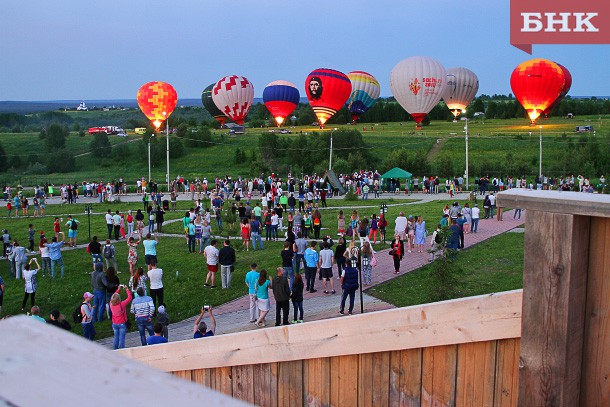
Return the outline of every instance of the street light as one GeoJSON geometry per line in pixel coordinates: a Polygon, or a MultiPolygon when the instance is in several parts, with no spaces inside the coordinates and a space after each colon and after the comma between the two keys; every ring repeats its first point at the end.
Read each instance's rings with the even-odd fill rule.
{"type": "Polygon", "coordinates": [[[154,133],[149,137],[148,144],[148,182],[152,181],[151,180],[151,140],[155,135],[154,133]]]}
{"type": "Polygon", "coordinates": [[[539,133],[539,176],[540,182],[542,185],[542,125],[540,125],[539,128],[540,132],[539,133]]]}
{"type": "Polygon", "coordinates": [[[86,215],[87,213],[88,227],[88,234],[89,242],[91,242],[91,229],[90,216],[93,210],[93,204],[85,204],[85,209],[84,207],[85,213],[86,215]]]}
{"type": "Polygon", "coordinates": [[[330,143],[330,148],[329,167],[329,171],[333,170],[332,169],[332,158],[333,140],[333,133],[339,128],[333,128],[332,132],[331,130],[330,143]]]}
{"type": "Polygon", "coordinates": [[[166,121],[166,157],[167,171],[166,175],[167,187],[167,192],[170,192],[170,180],[169,159],[169,123],[167,118],[166,121]]]}
{"type": "Polygon", "coordinates": [[[465,134],[465,149],[466,147],[465,154],[466,167],[465,171],[466,185],[466,190],[469,190],[469,159],[468,128],[468,119],[469,118],[465,117],[465,128],[464,126],[465,134]]]}

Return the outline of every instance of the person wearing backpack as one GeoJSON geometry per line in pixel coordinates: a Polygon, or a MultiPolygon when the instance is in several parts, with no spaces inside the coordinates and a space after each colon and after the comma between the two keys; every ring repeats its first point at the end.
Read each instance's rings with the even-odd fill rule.
{"type": "Polygon", "coordinates": [[[436,229],[433,233],[430,242],[430,255],[429,262],[433,262],[438,254],[439,258],[442,251],[443,243],[443,239],[442,228],[440,224],[438,224],[436,229]]]}
{"type": "Polygon", "coordinates": [[[68,236],[69,240],[69,246],[74,247],[76,247],[77,243],[77,232],[78,226],[80,222],[74,218],[70,215],[68,215],[66,224],[69,228],[68,236]]]}
{"type": "Polygon", "coordinates": [[[75,323],[81,323],[83,330],[83,336],[87,339],[93,341],[96,335],[96,331],[93,322],[93,308],[90,301],[94,298],[94,295],[89,292],[85,292],[83,295],[83,301],[78,310],[78,314],[75,310],[75,323]]]}
{"type": "Polygon", "coordinates": [[[315,239],[320,239],[321,221],[321,216],[320,211],[316,209],[313,214],[312,217],[314,236],[315,239]]]}
{"type": "Polygon", "coordinates": [[[109,241],[111,240],[107,239],[103,251],[104,259],[106,267],[106,268],[110,268],[110,264],[111,262],[113,266],[117,273],[119,273],[118,269],[118,265],[115,256],[116,251],[114,245],[109,241]]]}

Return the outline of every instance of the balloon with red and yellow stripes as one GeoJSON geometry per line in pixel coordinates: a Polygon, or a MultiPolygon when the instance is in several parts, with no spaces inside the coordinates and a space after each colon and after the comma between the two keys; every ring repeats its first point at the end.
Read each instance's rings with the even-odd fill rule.
{"type": "Polygon", "coordinates": [[[155,125],[156,129],[171,115],[177,104],[177,93],[173,87],[169,84],[164,82],[153,81],[145,84],[137,91],[137,101],[141,110],[150,121],[155,125]]]}

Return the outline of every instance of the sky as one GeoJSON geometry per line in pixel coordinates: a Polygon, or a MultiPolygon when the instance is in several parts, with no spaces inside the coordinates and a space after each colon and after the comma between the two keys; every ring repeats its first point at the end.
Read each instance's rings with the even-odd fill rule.
{"type": "Polygon", "coordinates": [[[534,57],[548,58],[566,66],[572,73],[573,83],[570,96],[610,96],[610,84],[607,79],[607,63],[610,59],[610,45],[535,45],[532,57],[509,44],[509,0],[465,0],[458,2],[443,0],[324,0],[295,1],[263,0],[184,0],[170,1],[148,0],[117,0],[95,1],[71,0],[3,0],[0,16],[0,100],[41,100],[134,99],[139,87],[149,81],[164,81],[173,85],[180,98],[198,98],[205,87],[225,76],[234,74],[247,77],[255,86],[255,97],[261,97],[264,87],[270,82],[281,79],[293,82],[304,96],[304,81],[309,72],[317,68],[333,68],[345,73],[355,70],[364,70],[375,76],[381,84],[381,96],[390,96],[389,75],[396,63],[410,56],[423,55],[437,58],[446,68],[467,67],[479,75],[479,94],[510,94],[510,74],[518,64],[534,57]]]}

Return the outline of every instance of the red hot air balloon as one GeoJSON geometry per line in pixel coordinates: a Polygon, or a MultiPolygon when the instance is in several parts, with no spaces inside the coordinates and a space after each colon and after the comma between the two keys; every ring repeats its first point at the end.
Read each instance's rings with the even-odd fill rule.
{"type": "Polygon", "coordinates": [[[171,114],[175,108],[177,103],[177,94],[175,90],[170,84],[163,82],[150,82],[145,84],[138,90],[137,97],[137,101],[140,108],[149,120],[151,120],[157,129],[171,114]]]}
{"type": "Polygon", "coordinates": [[[235,75],[231,75],[220,79],[213,88],[212,93],[212,98],[218,109],[237,124],[242,125],[252,104],[253,100],[254,92],[252,83],[245,77],[235,75]]]}
{"type": "Polygon", "coordinates": [[[565,83],[565,76],[560,66],[552,61],[545,59],[533,59],[523,63],[516,67],[511,76],[510,82],[512,90],[516,97],[528,114],[533,125],[542,112],[548,108],[558,97],[562,93],[565,83]]]}
{"type": "Polygon", "coordinates": [[[572,83],[572,78],[571,74],[566,67],[560,64],[557,64],[562,70],[564,74],[565,80],[564,86],[563,90],[559,96],[544,112],[545,115],[548,119],[548,116],[555,107],[562,101],[569,91],[571,87],[572,83]]]}
{"type": "Polygon", "coordinates": [[[343,73],[332,69],[321,68],[313,71],[308,75],[305,84],[306,93],[311,106],[315,113],[322,129],[328,119],[334,115],[345,103],[351,94],[352,86],[350,79],[343,73]]]}

